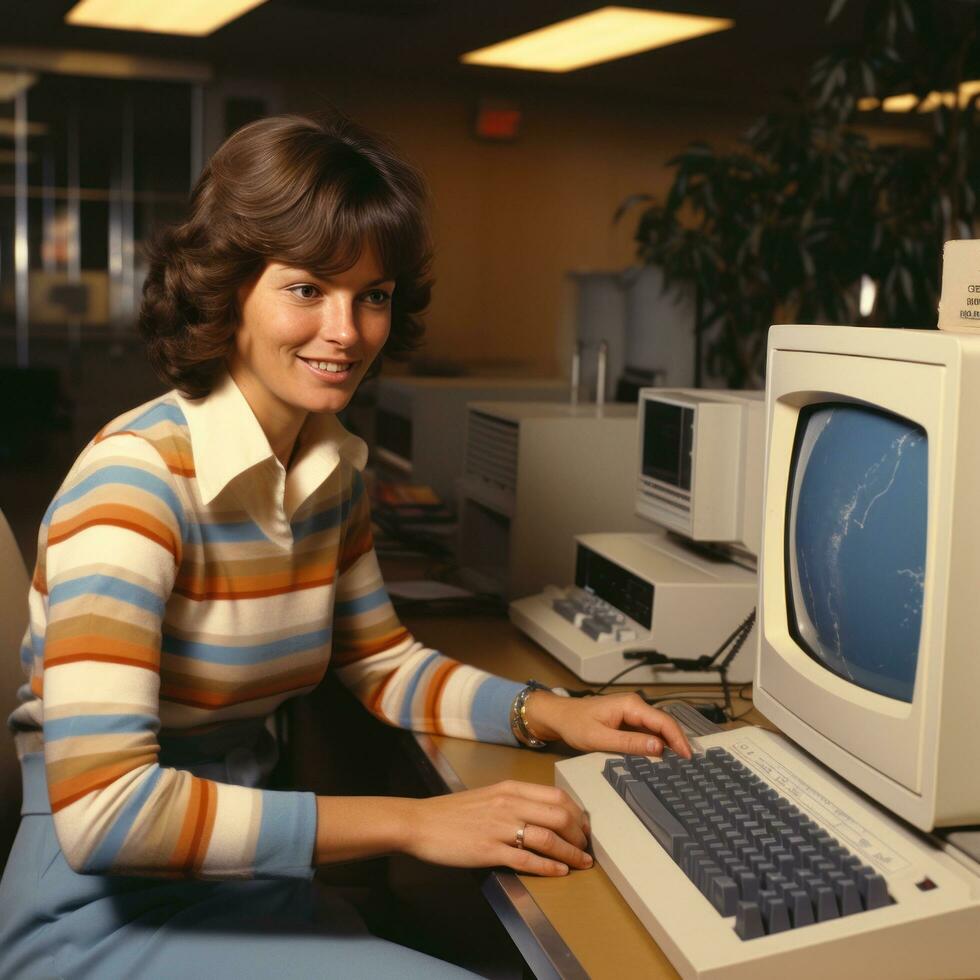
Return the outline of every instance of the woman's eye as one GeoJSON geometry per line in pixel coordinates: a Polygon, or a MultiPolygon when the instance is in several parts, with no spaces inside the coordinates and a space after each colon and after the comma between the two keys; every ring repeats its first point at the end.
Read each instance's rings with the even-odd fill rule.
{"type": "Polygon", "coordinates": [[[294,295],[303,300],[309,300],[313,299],[318,295],[319,291],[316,287],[310,284],[300,284],[295,286],[289,287],[289,291],[294,295]]]}
{"type": "Polygon", "coordinates": [[[380,306],[387,305],[391,298],[391,294],[385,290],[381,289],[373,289],[364,294],[362,298],[371,305],[380,306]]]}

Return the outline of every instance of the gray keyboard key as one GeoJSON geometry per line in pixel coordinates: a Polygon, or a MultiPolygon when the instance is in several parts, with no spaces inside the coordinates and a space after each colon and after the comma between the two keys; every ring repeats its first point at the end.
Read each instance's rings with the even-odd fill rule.
{"type": "Polygon", "coordinates": [[[736,871],[733,877],[739,889],[740,898],[744,901],[749,902],[753,902],[757,901],[760,888],[759,879],[746,868],[745,869],[736,871]]]}
{"type": "Polygon", "coordinates": [[[607,639],[611,638],[612,634],[608,625],[595,618],[588,618],[583,620],[579,627],[581,631],[594,640],[607,639]]]}
{"type": "Polygon", "coordinates": [[[829,885],[820,885],[815,890],[813,898],[817,921],[822,922],[839,917],[839,912],[833,892],[829,885]]]}
{"type": "Polygon", "coordinates": [[[765,936],[761,910],[758,904],[754,902],[741,901],[736,904],[736,918],[735,931],[741,939],[748,940],[765,936]]]}
{"type": "Polygon", "coordinates": [[[856,882],[838,872],[828,875],[828,879],[833,887],[836,900],[842,916],[853,914],[862,911],[862,907],[858,888],[856,882]]]}
{"type": "Polygon", "coordinates": [[[891,903],[884,878],[869,868],[864,868],[856,875],[858,888],[864,900],[865,908],[869,910],[886,906],[891,903]]]}
{"type": "Polygon", "coordinates": [[[645,784],[633,781],[626,784],[624,798],[628,805],[672,857],[675,852],[675,845],[679,848],[682,843],[690,839],[690,835],[684,827],[645,784]]]}
{"type": "Polygon", "coordinates": [[[553,610],[570,622],[574,623],[576,615],[581,611],[576,604],[569,600],[565,599],[555,599],[552,604],[553,610]]]}
{"type": "Polygon", "coordinates": [[[767,934],[773,934],[788,930],[790,926],[789,914],[784,900],[774,892],[766,890],[760,893],[760,905],[767,934]]]}
{"type": "Polygon", "coordinates": [[[735,914],[735,908],[739,897],[738,888],[735,882],[726,875],[720,875],[712,879],[711,884],[709,899],[720,914],[724,916],[729,916],[735,914]]]}
{"type": "Polygon", "coordinates": [[[806,892],[801,889],[795,889],[786,896],[793,927],[796,928],[815,923],[813,906],[806,892]]]}

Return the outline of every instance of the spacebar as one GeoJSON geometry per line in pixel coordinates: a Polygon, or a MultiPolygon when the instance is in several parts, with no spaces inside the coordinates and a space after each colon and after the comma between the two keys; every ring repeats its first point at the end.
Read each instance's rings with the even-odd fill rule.
{"type": "Polygon", "coordinates": [[[690,836],[683,826],[658,798],[648,786],[636,780],[627,780],[624,786],[623,798],[652,835],[655,836],[670,856],[677,862],[680,847],[683,842],[690,840],[690,836]]]}

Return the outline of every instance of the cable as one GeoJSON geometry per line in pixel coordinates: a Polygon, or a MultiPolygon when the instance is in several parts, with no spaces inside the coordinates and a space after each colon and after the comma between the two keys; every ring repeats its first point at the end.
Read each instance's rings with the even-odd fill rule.
{"type": "Polygon", "coordinates": [[[607,688],[618,681],[622,677],[635,670],[648,665],[646,661],[640,661],[635,664],[629,666],[617,673],[600,687],[596,689],[583,692],[582,696],[595,695],[599,695],[607,688]]]}
{"type": "MultiPolygon", "coordinates": [[[[654,649],[625,651],[624,658],[637,661],[616,674],[598,688],[577,695],[600,694],[628,673],[645,666],[672,666],[680,670],[696,672],[715,671],[719,674],[719,683],[724,705],[717,705],[714,701],[710,702],[720,709],[728,719],[737,720],[745,715],[735,715],[731,686],[727,676],[729,667],[745,643],[755,623],[757,613],[754,608],[747,617],[732,631],[712,654],[694,658],[680,658],[668,656],[654,649]]],[[[684,696],[675,692],[669,695],[659,696],[652,699],[645,697],[649,704],[684,696]]],[[[739,689],[738,697],[742,698],[741,691],[745,689],[744,683],[739,689]]],[[[704,691],[693,696],[704,697],[704,691]]]]}

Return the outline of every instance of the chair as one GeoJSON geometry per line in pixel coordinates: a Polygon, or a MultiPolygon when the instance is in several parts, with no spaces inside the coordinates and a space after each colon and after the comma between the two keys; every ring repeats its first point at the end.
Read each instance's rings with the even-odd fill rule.
{"type": "Polygon", "coordinates": [[[24,681],[19,654],[20,646],[28,620],[28,608],[27,599],[29,579],[19,548],[6,518],[0,512],[0,872],[5,864],[20,820],[21,788],[21,776],[12,738],[6,728],[6,719],[17,703],[16,691],[24,681]]]}

